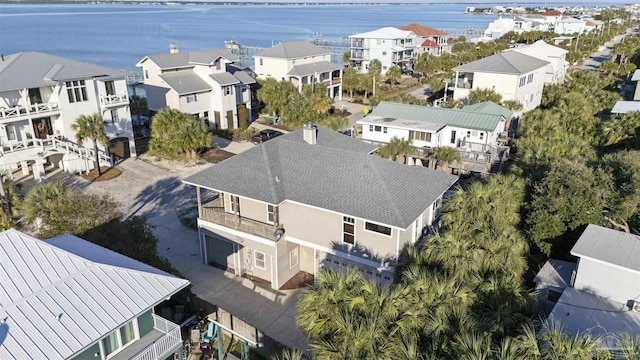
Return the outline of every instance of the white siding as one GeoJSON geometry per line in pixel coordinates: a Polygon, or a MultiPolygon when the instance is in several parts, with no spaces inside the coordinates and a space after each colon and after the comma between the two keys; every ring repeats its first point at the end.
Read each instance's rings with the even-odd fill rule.
{"type": "Polygon", "coordinates": [[[581,290],[618,301],[626,304],[628,300],[636,299],[640,293],[640,273],[587,258],[581,257],[578,264],[577,273],[574,285],[575,289],[581,290]]]}

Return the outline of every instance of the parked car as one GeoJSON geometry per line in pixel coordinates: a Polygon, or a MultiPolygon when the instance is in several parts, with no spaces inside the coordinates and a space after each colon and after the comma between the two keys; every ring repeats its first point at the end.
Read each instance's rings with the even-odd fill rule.
{"type": "Polygon", "coordinates": [[[266,130],[261,130],[258,134],[254,135],[251,139],[252,143],[257,144],[261,143],[281,135],[283,135],[283,133],[277,130],[265,129],[266,130]]]}

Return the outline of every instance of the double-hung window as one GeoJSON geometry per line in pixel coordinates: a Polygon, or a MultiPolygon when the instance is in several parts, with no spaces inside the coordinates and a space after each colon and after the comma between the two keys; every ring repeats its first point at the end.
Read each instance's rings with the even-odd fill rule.
{"type": "Polygon", "coordinates": [[[234,195],[232,195],[230,196],[231,204],[231,212],[234,214],[240,214],[240,210],[239,197],[234,195]]]}
{"type": "Polygon", "coordinates": [[[526,83],[526,78],[527,77],[523,76],[521,78],[520,76],[519,83],[519,87],[521,87],[525,85],[526,83]]]}
{"type": "Polygon", "coordinates": [[[355,222],[354,218],[345,216],[343,216],[343,242],[350,244],[354,244],[355,242],[355,222]]]}
{"type": "Polygon", "coordinates": [[[268,204],[267,207],[267,214],[268,222],[274,224],[277,222],[276,215],[276,207],[273,205],[268,204]]]}
{"type": "Polygon", "coordinates": [[[298,248],[294,248],[296,249],[291,250],[289,254],[290,264],[290,269],[293,268],[298,265],[298,248]]]}
{"type": "Polygon", "coordinates": [[[8,125],[5,127],[7,138],[9,141],[16,140],[16,138],[15,125],[8,125]]]}
{"type": "Polygon", "coordinates": [[[134,320],[132,320],[110,334],[107,337],[103,338],[101,342],[104,354],[107,358],[111,354],[112,354],[120,350],[137,339],[136,332],[137,322],[134,320]]]}
{"type": "Polygon", "coordinates": [[[117,109],[113,109],[110,111],[111,115],[111,123],[114,123],[119,122],[119,118],[118,111],[117,109]]]}
{"type": "Polygon", "coordinates": [[[254,263],[255,267],[264,270],[266,269],[266,258],[265,253],[257,251],[254,250],[254,263]]]}

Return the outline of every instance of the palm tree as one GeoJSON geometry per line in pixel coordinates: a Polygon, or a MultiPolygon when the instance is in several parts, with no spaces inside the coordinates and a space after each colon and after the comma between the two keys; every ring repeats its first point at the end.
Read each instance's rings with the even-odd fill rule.
{"type": "Polygon", "coordinates": [[[32,223],[37,221],[47,215],[51,204],[56,202],[59,197],[67,191],[62,183],[53,182],[49,183],[36,184],[26,195],[23,205],[24,219],[26,223],[32,223]]]}
{"type": "Polygon", "coordinates": [[[397,137],[394,136],[388,144],[379,147],[377,154],[378,156],[399,162],[400,163],[406,163],[406,156],[413,152],[412,141],[397,137]]]}
{"type": "Polygon", "coordinates": [[[452,147],[444,146],[435,149],[432,155],[437,162],[439,168],[440,166],[444,172],[449,172],[449,168],[448,164],[453,161],[457,162],[461,162],[461,156],[459,151],[452,147]]]}
{"type": "Polygon", "coordinates": [[[131,114],[136,116],[136,118],[140,123],[140,117],[148,113],[148,106],[147,99],[136,95],[132,95],[129,100],[130,104],[129,103],[131,114]]]}
{"type": "Polygon", "coordinates": [[[368,73],[370,74],[377,75],[381,74],[382,69],[382,65],[379,59],[372,59],[369,64],[368,73]]]}
{"type": "Polygon", "coordinates": [[[483,102],[487,101],[491,101],[498,104],[502,101],[502,95],[498,94],[495,90],[487,88],[481,88],[470,91],[468,97],[471,104],[483,102]]]}
{"type": "Polygon", "coordinates": [[[102,175],[99,159],[98,148],[98,141],[104,146],[106,146],[108,141],[107,137],[104,131],[104,125],[105,123],[99,113],[95,113],[91,115],[82,115],[76,119],[75,123],[71,125],[72,130],[74,130],[76,134],[76,140],[80,147],[87,138],[92,141],[95,156],[95,160],[98,173],[98,176],[102,175]]]}
{"type": "Polygon", "coordinates": [[[271,357],[271,360],[304,360],[303,356],[301,352],[297,350],[292,350],[288,349],[284,351],[279,355],[275,355],[271,357]]]}
{"type": "Polygon", "coordinates": [[[402,75],[402,71],[399,67],[394,65],[387,71],[386,76],[387,78],[391,80],[391,84],[393,85],[400,79],[402,75]]]}
{"type": "Polygon", "coordinates": [[[348,67],[351,67],[351,52],[349,51],[347,51],[343,53],[342,58],[343,63],[348,67]]]}

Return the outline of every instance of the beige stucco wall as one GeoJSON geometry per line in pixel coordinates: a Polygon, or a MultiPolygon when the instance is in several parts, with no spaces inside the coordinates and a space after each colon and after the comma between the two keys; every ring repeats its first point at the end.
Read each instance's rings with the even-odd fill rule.
{"type": "Polygon", "coordinates": [[[286,59],[273,58],[261,57],[255,57],[255,71],[259,79],[273,78],[279,81],[286,77],[286,75],[289,69],[288,60],[286,59]],[[262,59],[262,66],[260,63],[260,59],[262,59]]]}
{"type": "Polygon", "coordinates": [[[303,246],[299,246],[299,254],[300,270],[309,273],[314,274],[314,263],[316,260],[314,256],[314,250],[310,248],[303,246]]]}
{"type": "Polygon", "coordinates": [[[278,268],[277,274],[278,280],[278,286],[280,287],[288,280],[300,271],[300,264],[301,260],[300,255],[300,246],[294,243],[280,240],[277,244],[277,261],[276,261],[278,268]],[[290,252],[293,250],[297,250],[298,254],[298,264],[290,268],[290,252]]]}

